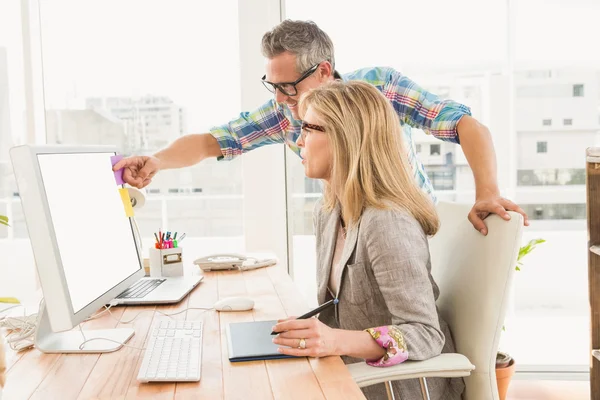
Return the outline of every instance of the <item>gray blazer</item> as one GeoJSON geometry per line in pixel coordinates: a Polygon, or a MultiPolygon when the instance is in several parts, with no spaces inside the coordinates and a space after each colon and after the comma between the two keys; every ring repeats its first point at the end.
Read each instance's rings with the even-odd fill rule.
{"type": "MultiPolygon", "coordinates": [[[[411,360],[424,360],[445,352],[454,352],[454,346],[448,326],[439,316],[435,302],[439,295],[439,290],[430,273],[431,264],[427,237],[420,225],[407,211],[369,208],[363,212],[359,225],[349,229],[340,261],[344,266],[340,279],[337,297],[340,301],[338,305],[320,314],[319,319],[329,326],[349,330],[363,330],[367,328],[388,325],[397,325],[404,335],[411,360]]],[[[340,212],[339,208],[330,213],[323,210],[321,201],[317,201],[314,216],[317,250],[317,280],[319,305],[331,298],[328,284],[339,224],[340,212]]],[[[463,379],[437,379],[427,379],[431,399],[459,400],[464,389],[463,379]]],[[[393,382],[395,394],[404,400],[421,399],[421,389],[417,379],[393,382]]],[[[386,392],[383,384],[362,388],[368,399],[386,399],[386,392]]],[[[344,356],[344,363],[365,361],[344,356]]]]}

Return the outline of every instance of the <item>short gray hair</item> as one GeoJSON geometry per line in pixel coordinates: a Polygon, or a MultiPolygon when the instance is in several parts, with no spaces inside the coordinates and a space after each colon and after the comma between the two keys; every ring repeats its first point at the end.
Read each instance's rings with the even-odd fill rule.
{"type": "Polygon", "coordinates": [[[271,30],[263,35],[262,42],[262,52],[265,57],[272,58],[286,51],[296,55],[296,67],[298,72],[302,73],[319,63],[325,61],[329,61],[334,69],[335,65],[334,54],[334,46],[329,36],[312,21],[296,21],[288,19],[282,22],[271,30]]]}

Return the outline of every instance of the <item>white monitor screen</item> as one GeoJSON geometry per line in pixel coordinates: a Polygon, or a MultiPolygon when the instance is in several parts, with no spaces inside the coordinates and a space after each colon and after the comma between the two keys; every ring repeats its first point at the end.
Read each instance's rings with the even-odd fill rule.
{"type": "Polygon", "coordinates": [[[102,153],[57,154],[38,154],[40,169],[60,257],[74,313],[76,313],[115,286],[139,270],[141,266],[132,226],[130,219],[126,216],[124,206],[118,191],[122,186],[116,184],[110,157],[116,154],[110,152],[102,153]]]}

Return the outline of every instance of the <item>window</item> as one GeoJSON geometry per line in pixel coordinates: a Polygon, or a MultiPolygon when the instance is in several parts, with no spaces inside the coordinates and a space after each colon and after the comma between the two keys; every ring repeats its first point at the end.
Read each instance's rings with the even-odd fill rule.
{"type": "Polygon", "coordinates": [[[518,170],[518,186],[542,186],[565,185],[585,185],[585,169],[540,169],[536,170],[518,170]]]}
{"type": "Polygon", "coordinates": [[[565,126],[569,126],[573,125],[573,119],[568,118],[568,119],[566,118],[564,119],[563,120],[563,125],[565,126]]]}
{"type": "Polygon", "coordinates": [[[586,220],[586,204],[522,204],[521,206],[532,220],[586,220]]]}
{"type": "MultiPolygon", "coordinates": [[[[585,203],[585,190],[580,190],[582,159],[593,135],[569,138],[568,147],[559,139],[552,145],[566,154],[548,152],[549,136],[537,136],[520,149],[518,137],[523,132],[550,131],[554,119],[559,127],[564,118],[558,103],[580,96],[587,110],[598,110],[598,96],[585,96],[584,86],[596,88],[597,80],[589,80],[583,69],[600,63],[600,53],[588,51],[597,47],[599,3],[590,1],[546,0],[509,1],[495,0],[483,2],[475,0],[412,2],[381,0],[376,5],[390,14],[427,15],[429,24],[443,26],[452,21],[453,34],[468,38],[472,47],[477,49],[460,58],[454,57],[452,46],[438,46],[435,65],[416,52],[389,52],[389,40],[378,40],[355,29],[359,25],[376,32],[379,39],[396,37],[395,26],[380,23],[376,15],[366,15],[360,1],[285,0],[286,18],[313,20],[331,36],[336,48],[336,68],[343,73],[370,66],[391,66],[433,92],[447,97],[464,96],[467,87],[476,87],[475,96],[458,99],[471,107],[474,117],[485,123],[492,133],[498,154],[499,185],[503,192],[515,192],[517,201],[528,200],[527,211],[534,222],[524,231],[523,243],[540,236],[548,241],[524,259],[524,267],[515,277],[514,301],[500,346],[520,361],[518,368],[534,371],[589,371],[589,317],[587,313],[586,256],[586,231],[581,205],[585,203]],[[564,327],[566,337],[574,338],[568,351],[550,355],[546,349],[554,347],[552,335],[546,335],[557,326],[564,327]],[[522,149],[537,155],[539,141],[545,156],[537,159],[521,154],[522,149]],[[548,205],[549,199],[567,198],[572,204],[548,205]],[[459,10],[468,8],[481,17],[474,21],[459,10]],[[512,97],[504,90],[511,81],[515,84],[512,97]],[[337,11],[344,6],[345,17],[342,22],[337,11]],[[567,160],[563,156],[580,151],[579,155],[567,160]],[[514,65],[515,69],[500,73],[506,65],[514,65]],[[506,104],[508,113],[499,109],[495,104],[506,104]],[[508,178],[512,173],[519,177],[514,181],[508,178]],[[518,154],[516,165],[509,161],[518,154]],[[559,31],[555,27],[569,25],[559,31]],[[509,25],[514,29],[509,36],[509,25]]],[[[314,238],[309,210],[316,199],[304,191],[303,175],[289,162],[287,172],[292,191],[288,204],[300,221],[290,223],[289,233],[293,242],[293,270],[296,281],[307,286],[307,298],[312,298],[316,265],[314,259],[314,238]]],[[[472,175],[466,167],[456,168],[453,194],[443,197],[455,201],[474,201],[472,175]]],[[[404,19],[402,28],[420,33],[424,42],[436,41],[435,32],[423,32],[420,19],[404,19]]],[[[425,170],[439,182],[437,169],[425,164],[425,170]]],[[[425,134],[414,128],[411,132],[417,137],[425,134]]],[[[423,156],[431,153],[423,146],[423,156]]],[[[456,163],[463,158],[456,152],[456,163]]]]}
{"type": "MultiPolygon", "coordinates": [[[[582,159],[595,134],[590,132],[579,134],[559,131],[537,137],[533,142],[546,142],[544,157],[527,157],[538,145],[531,143],[522,149],[511,149],[518,153],[516,197],[532,220],[531,227],[524,231],[523,240],[542,237],[547,241],[523,260],[525,266],[515,274],[514,307],[512,314],[506,321],[505,347],[530,371],[568,371],[589,372],[589,321],[587,291],[587,253],[579,250],[585,248],[587,240],[585,217],[585,182],[582,159]],[[552,340],[546,340],[543,333],[556,326],[566,327],[563,336],[571,338],[571,343],[581,343],[560,356],[551,358],[546,354],[552,340]],[[528,181],[527,186],[538,186],[533,189],[523,187],[524,180],[528,181]],[[552,152],[547,148],[552,139],[552,152]],[[569,265],[568,273],[564,268],[569,265]]],[[[600,12],[600,2],[584,2],[528,0],[509,2],[515,34],[513,44],[515,65],[530,65],[539,70],[553,70],[553,75],[538,83],[541,87],[560,88],[560,97],[535,97],[527,100],[529,107],[525,108],[517,101],[511,106],[517,135],[528,129],[525,122],[532,114],[540,120],[549,118],[564,126],[564,109],[569,107],[598,110],[598,97],[585,92],[585,86],[597,87],[598,54],[594,55],[594,67],[589,68],[588,49],[598,47],[595,43],[598,33],[596,17],[600,12]],[[556,26],[565,23],[569,26],[557,31],[556,26]],[[577,104],[568,102],[577,96],[577,104]]],[[[571,118],[579,118],[574,113],[571,118]]]]}
{"type": "MultiPolygon", "coordinates": [[[[5,215],[10,218],[10,227],[0,225],[0,254],[4,253],[3,260],[0,264],[0,273],[8,277],[11,272],[11,268],[15,268],[19,265],[13,260],[22,259],[33,259],[33,255],[29,244],[27,230],[23,215],[9,155],[9,148],[15,145],[35,142],[35,137],[27,137],[25,126],[25,99],[23,55],[24,50],[21,33],[22,28],[21,19],[21,1],[0,1],[0,215],[5,215]]],[[[9,289],[0,282],[0,291],[9,289]]],[[[6,283],[13,280],[7,279],[6,283]]]]}
{"type": "Polygon", "coordinates": [[[584,85],[582,84],[574,84],[573,87],[573,97],[583,97],[584,95],[584,85]]]}
{"type": "MultiPolygon", "coordinates": [[[[451,46],[436,46],[436,64],[419,54],[409,51],[403,52],[389,51],[389,39],[397,37],[397,28],[389,24],[381,24],[380,18],[376,14],[364,12],[364,1],[354,0],[334,0],[325,2],[318,0],[285,0],[285,18],[314,21],[331,36],[335,46],[336,68],[342,74],[370,66],[391,66],[441,98],[457,100],[471,107],[474,117],[481,119],[481,113],[488,99],[481,74],[475,74],[472,65],[503,65],[505,56],[506,18],[505,2],[501,0],[492,0],[484,4],[475,0],[460,0],[450,3],[444,0],[433,0],[429,2],[382,0],[375,5],[377,9],[384,9],[391,15],[427,15],[430,26],[447,26],[448,20],[452,20],[453,33],[462,37],[468,37],[471,45],[479,51],[466,52],[463,57],[457,58],[451,46]],[[482,17],[475,20],[460,11],[461,7],[467,7],[482,17]],[[370,32],[378,31],[375,35],[366,35],[356,30],[355,26],[362,26],[370,32]],[[344,20],[339,20],[339,8],[344,8],[344,20]],[[472,34],[473,29],[477,31],[477,35],[472,34]]],[[[296,161],[297,156],[290,154],[286,167],[288,190],[289,227],[288,232],[292,249],[291,264],[295,279],[309,301],[313,301],[316,292],[315,283],[315,239],[312,224],[312,209],[320,194],[308,192],[309,187],[305,186],[303,170],[296,161]]],[[[425,169],[434,180],[434,187],[449,188],[459,191],[471,186],[473,179],[470,170],[465,166],[466,172],[460,181],[464,186],[458,187],[459,179],[452,176],[452,172],[436,170],[433,166],[425,165],[425,169]]],[[[442,146],[437,142],[432,146],[422,130],[414,128],[412,132],[415,141],[415,150],[424,162],[433,154],[438,168],[449,158],[442,158],[442,146]]],[[[439,40],[433,31],[422,31],[422,21],[413,18],[403,19],[403,27],[406,31],[421,32],[420,39],[426,42],[439,40]]],[[[465,198],[475,197],[466,193],[465,198]]]]}
{"type": "Polygon", "coordinates": [[[537,153],[547,153],[547,142],[543,141],[545,142],[537,142],[537,153]]]}
{"type": "MultiPolygon", "coordinates": [[[[122,154],[151,154],[172,142],[184,133],[207,132],[214,125],[225,123],[240,111],[238,21],[216,38],[212,33],[226,20],[237,14],[237,2],[204,3],[191,0],[123,3],[117,0],[98,2],[80,2],[76,0],[59,0],[44,3],[40,10],[48,143],[83,144],[87,143],[116,145],[122,154]],[[212,68],[197,54],[209,54],[223,64],[221,73],[229,79],[214,80],[212,68]],[[198,26],[198,34],[190,35],[189,26],[198,26]],[[65,17],[64,10],[69,10],[69,18],[65,17]],[[106,21],[110,21],[110,29],[106,29],[106,21]],[[173,65],[186,66],[174,70],[173,65]],[[141,11],[146,18],[138,18],[141,11]]],[[[160,228],[187,233],[188,247],[204,247],[203,241],[221,237],[221,242],[239,246],[244,240],[241,160],[220,163],[213,159],[191,168],[163,171],[155,177],[150,185],[145,206],[135,213],[144,240],[151,239],[160,228]],[[200,207],[205,199],[211,199],[210,207],[200,207]]]]}
{"type": "Polygon", "coordinates": [[[435,190],[455,190],[456,172],[454,167],[435,167],[431,166],[427,168],[427,174],[435,190]]]}

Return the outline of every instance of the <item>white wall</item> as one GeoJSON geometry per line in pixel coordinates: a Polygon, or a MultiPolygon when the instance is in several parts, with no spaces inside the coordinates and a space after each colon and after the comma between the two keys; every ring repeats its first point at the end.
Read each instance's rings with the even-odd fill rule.
{"type": "Polygon", "coordinates": [[[518,164],[517,162],[518,169],[544,169],[567,168],[585,168],[585,149],[599,144],[600,134],[596,131],[536,131],[534,132],[519,132],[517,140],[518,164]],[[547,142],[547,153],[537,153],[537,142],[543,142],[547,142]]]}
{"type": "Polygon", "coordinates": [[[563,130],[583,130],[599,128],[597,102],[598,96],[598,78],[596,72],[587,70],[573,71],[556,70],[551,72],[551,78],[543,79],[527,79],[523,77],[516,79],[517,90],[515,102],[516,108],[516,126],[518,131],[539,131],[550,132],[558,129],[563,130]],[[584,84],[584,97],[573,97],[573,88],[574,84],[584,84]],[[573,126],[564,126],[563,119],[573,119],[573,126]],[[547,127],[541,122],[545,119],[552,119],[552,125],[547,127]]]}

